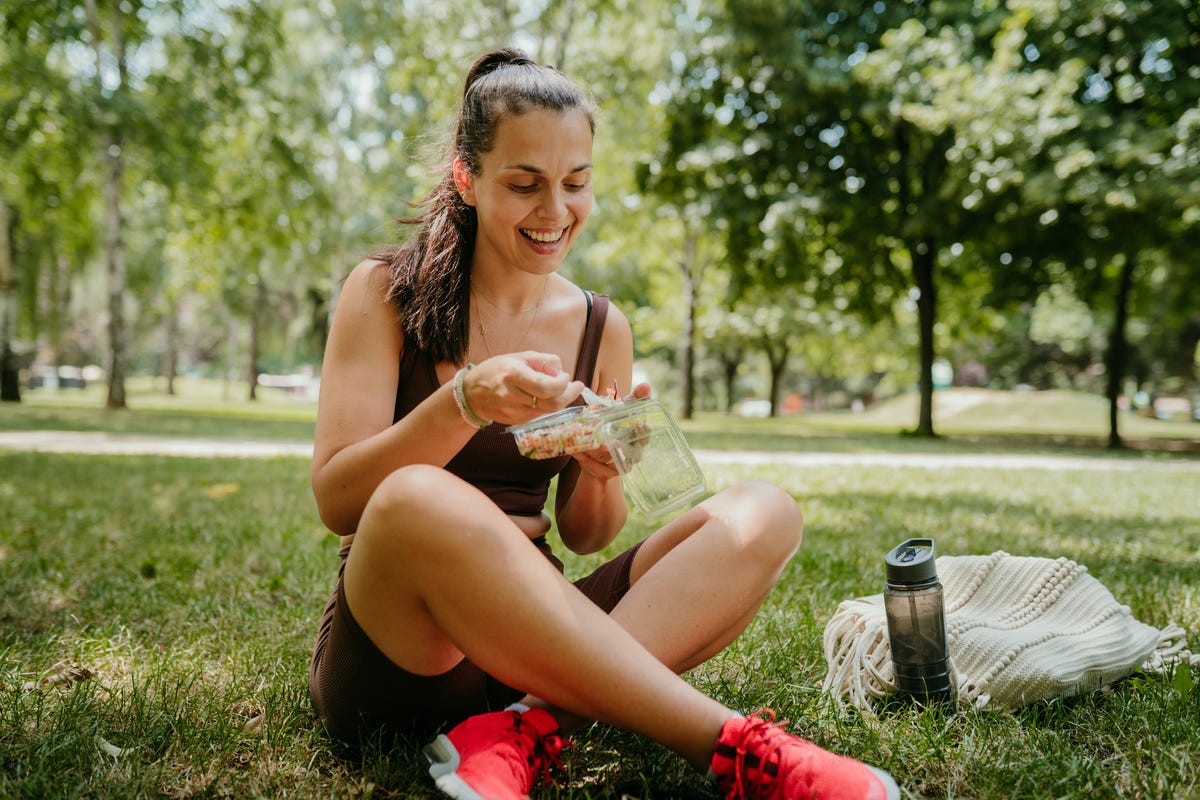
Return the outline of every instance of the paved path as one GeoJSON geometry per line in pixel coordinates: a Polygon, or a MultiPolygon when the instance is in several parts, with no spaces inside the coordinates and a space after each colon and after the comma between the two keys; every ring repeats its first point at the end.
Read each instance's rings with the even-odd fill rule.
{"type": "Polygon", "coordinates": [[[0,431],[0,448],[34,451],[68,453],[133,455],[158,455],[201,457],[237,456],[246,457],[294,456],[312,457],[312,443],[292,441],[158,436],[96,432],[38,431],[0,431]]]}
{"type": "MultiPolygon", "coordinates": [[[[780,465],[802,467],[827,466],[899,466],[923,468],[977,468],[1114,471],[1179,471],[1200,473],[1200,459],[1145,459],[1103,455],[1093,457],[1048,455],[983,453],[973,454],[775,452],[696,450],[697,459],[703,464],[780,465]]],[[[191,457],[262,457],[283,456],[312,457],[311,442],[271,440],[164,437],[96,432],[31,431],[0,431],[0,448],[30,451],[133,455],[154,454],[191,457]]]]}

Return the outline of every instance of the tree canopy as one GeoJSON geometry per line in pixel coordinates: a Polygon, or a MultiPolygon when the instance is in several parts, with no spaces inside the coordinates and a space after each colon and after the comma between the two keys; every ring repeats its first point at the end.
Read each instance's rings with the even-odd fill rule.
{"type": "Polygon", "coordinates": [[[121,407],[127,368],[173,376],[178,368],[244,374],[252,396],[258,372],[316,364],[340,279],[363,254],[392,236],[388,223],[431,186],[432,151],[451,116],[466,65],[486,48],[514,44],[574,75],[594,92],[604,112],[597,141],[598,209],[567,267],[572,278],[615,295],[634,321],[639,353],[690,414],[695,402],[732,406],[751,352],[765,365],[758,390],[772,398],[834,386],[868,397],[886,374],[897,389],[916,384],[922,399],[914,430],[932,436],[933,366],[945,354],[978,381],[1065,381],[1109,393],[1113,444],[1120,444],[1115,408],[1128,382],[1177,392],[1195,384],[1200,315],[1194,300],[1200,217],[1200,12],[1187,0],[907,0],[858,4],[753,0],[612,0],[485,4],[335,0],[309,5],[171,0],[0,0],[0,313],[0,390],[16,400],[18,368],[32,363],[104,362],[111,406],[121,407]],[[1023,367],[1036,358],[1059,363],[1047,371],[1023,367]],[[1038,324],[1016,324],[1037,308],[1038,324]]]}

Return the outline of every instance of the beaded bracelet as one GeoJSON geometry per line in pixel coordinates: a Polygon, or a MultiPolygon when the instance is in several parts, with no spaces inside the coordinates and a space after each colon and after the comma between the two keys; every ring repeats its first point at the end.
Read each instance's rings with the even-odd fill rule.
{"type": "Polygon", "coordinates": [[[493,420],[484,419],[475,414],[469,405],[465,395],[464,383],[466,373],[474,367],[474,363],[469,363],[455,374],[452,387],[454,400],[463,419],[469,424],[478,429],[484,428],[492,424],[493,420]]]}

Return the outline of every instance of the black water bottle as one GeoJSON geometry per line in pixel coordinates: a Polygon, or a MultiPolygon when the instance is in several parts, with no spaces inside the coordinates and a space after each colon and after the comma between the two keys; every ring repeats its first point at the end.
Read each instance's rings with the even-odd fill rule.
{"type": "Polygon", "coordinates": [[[904,541],[886,555],[886,584],[884,602],[895,677],[896,699],[914,701],[922,705],[953,704],[956,694],[947,640],[942,586],[936,572],[934,540],[927,538],[915,538],[904,541]]]}

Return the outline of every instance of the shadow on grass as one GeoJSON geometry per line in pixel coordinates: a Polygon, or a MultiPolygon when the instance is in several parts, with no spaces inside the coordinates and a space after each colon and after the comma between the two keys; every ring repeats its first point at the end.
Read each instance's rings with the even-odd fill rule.
{"type": "MultiPolygon", "coordinates": [[[[322,735],[306,695],[305,669],[319,617],[336,572],[336,543],[317,523],[304,459],[185,459],[0,453],[0,700],[0,769],[0,795],[25,796],[112,796],[407,797],[433,794],[415,750],[379,749],[348,757],[322,735]],[[67,688],[32,696],[19,686],[73,658],[97,674],[93,696],[67,688]],[[148,747],[118,764],[97,760],[96,735],[122,745],[145,735],[148,747]],[[241,732],[242,710],[260,708],[268,718],[261,737],[241,732]],[[155,681],[138,683],[148,664],[155,681]]],[[[1194,598],[1200,582],[1200,512],[1194,504],[1195,475],[825,467],[779,472],[806,513],[806,543],[746,635],[691,679],[724,702],[743,711],[770,704],[801,734],[892,771],[912,795],[925,797],[1196,796],[1194,764],[1200,762],[1196,697],[1173,697],[1169,682],[1146,677],[1065,704],[1043,704],[1014,714],[969,712],[942,725],[902,716],[881,725],[829,710],[817,691],[825,672],[821,630],[840,601],[883,591],[883,553],[907,536],[933,535],[942,554],[985,554],[1001,548],[1015,555],[1069,557],[1085,565],[1140,619],[1152,625],[1181,624],[1195,638],[1200,625],[1194,598]]],[[[595,725],[566,754],[566,778],[536,798],[714,798],[717,793],[674,754],[633,734],[595,725]]],[[[619,545],[648,532],[649,524],[635,520],[619,545]]],[[[743,477],[731,468],[720,480],[743,477]]],[[[568,568],[588,561],[568,556],[568,568]]]]}

